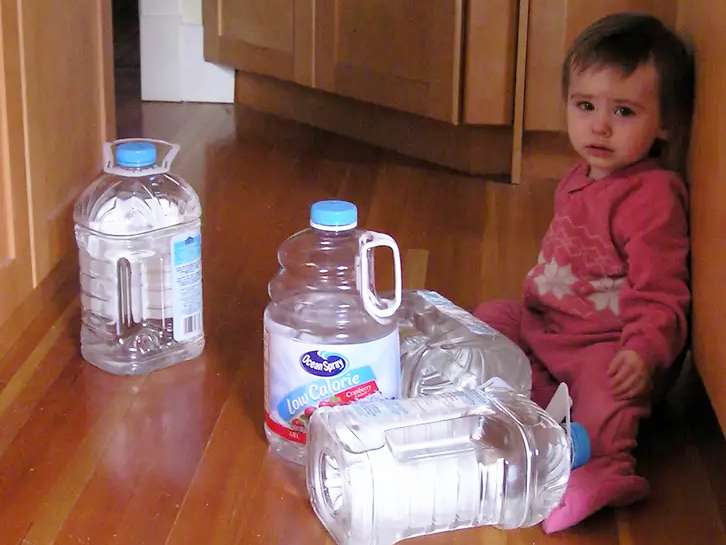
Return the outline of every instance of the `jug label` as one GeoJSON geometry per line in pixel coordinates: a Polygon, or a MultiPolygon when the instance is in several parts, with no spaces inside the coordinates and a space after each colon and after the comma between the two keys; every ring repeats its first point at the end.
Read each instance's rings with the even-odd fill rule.
{"type": "Polygon", "coordinates": [[[266,326],[264,343],[265,371],[267,378],[267,390],[265,394],[266,413],[265,418],[269,429],[288,440],[304,444],[307,424],[312,412],[320,406],[345,405],[370,396],[389,398],[397,397],[399,392],[400,372],[399,340],[397,329],[381,339],[360,344],[325,345],[301,342],[281,333],[276,333],[266,326]]]}
{"type": "Polygon", "coordinates": [[[441,415],[450,413],[457,414],[464,410],[474,408],[488,403],[488,397],[478,389],[468,389],[460,391],[447,392],[433,396],[425,396],[400,400],[385,400],[380,402],[360,405],[351,409],[361,421],[374,420],[380,423],[391,421],[398,421],[403,418],[416,417],[421,414],[434,413],[441,415]]]}
{"type": "Polygon", "coordinates": [[[202,332],[202,285],[201,262],[201,232],[197,230],[176,236],[171,241],[172,268],[173,282],[173,336],[176,341],[182,341],[199,336],[202,332]]]}

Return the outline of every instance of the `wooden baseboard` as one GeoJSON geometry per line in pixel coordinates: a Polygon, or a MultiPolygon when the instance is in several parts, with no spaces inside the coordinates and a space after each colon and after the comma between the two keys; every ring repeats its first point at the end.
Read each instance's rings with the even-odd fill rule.
{"type": "Polygon", "coordinates": [[[31,329],[36,330],[39,335],[43,334],[64,310],[72,299],[78,294],[78,268],[77,253],[65,257],[10,316],[4,323],[0,324],[0,363],[21,339],[28,344],[27,348],[31,349],[37,341],[35,333],[27,331],[31,329]],[[34,327],[34,322],[38,322],[38,327],[34,327]]]}
{"type": "Polygon", "coordinates": [[[297,121],[433,163],[471,174],[484,175],[508,175],[511,167],[512,127],[494,126],[453,125],[331,94],[280,80],[238,71],[236,78],[236,101],[257,110],[297,121]]]}
{"type": "Polygon", "coordinates": [[[569,143],[568,135],[563,132],[537,131],[524,132],[522,150],[522,164],[521,171],[523,183],[527,183],[527,180],[556,179],[563,177],[579,158],[569,143]]]}

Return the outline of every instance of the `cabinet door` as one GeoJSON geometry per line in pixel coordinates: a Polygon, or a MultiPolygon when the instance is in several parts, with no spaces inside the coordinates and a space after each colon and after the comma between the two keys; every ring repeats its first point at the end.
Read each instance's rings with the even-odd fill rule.
{"type": "Polygon", "coordinates": [[[466,5],[465,28],[465,58],[463,74],[463,124],[511,125],[513,116],[515,59],[516,49],[517,0],[469,0],[466,5]]]}
{"type": "Polygon", "coordinates": [[[204,47],[205,57],[208,61],[229,65],[241,70],[271,76],[279,79],[292,81],[309,86],[313,84],[312,76],[313,54],[312,50],[313,30],[313,0],[204,0],[203,8],[204,24],[204,47]]]}
{"type": "Polygon", "coordinates": [[[25,147],[31,222],[31,245],[33,260],[33,278],[36,285],[65,257],[76,253],[73,235],[72,206],[79,193],[99,174],[102,164],[102,143],[115,135],[111,19],[111,0],[75,0],[71,2],[34,1],[17,3],[19,12],[16,24],[22,29],[20,43],[23,77],[23,115],[25,130],[25,147]]]}
{"type": "Polygon", "coordinates": [[[315,0],[315,86],[323,90],[444,121],[457,123],[459,119],[460,74],[462,38],[462,0],[315,0]]]}
{"type": "Polygon", "coordinates": [[[674,25],[677,6],[675,0],[530,0],[530,6],[526,65],[525,108],[524,126],[526,130],[542,130],[561,131],[566,130],[564,108],[560,87],[561,66],[569,47],[578,34],[594,21],[608,14],[625,11],[633,11],[651,13],[670,25],[674,25]]]}
{"type": "Polygon", "coordinates": [[[13,311],[32,290],[32,281],[29,224],[27,209],[26,174],[25,168],[19,45],[19,35],[16,23],[17,8],[15,2],[1,2],[0,7],[0,324],[4,323],[13,311]]]}

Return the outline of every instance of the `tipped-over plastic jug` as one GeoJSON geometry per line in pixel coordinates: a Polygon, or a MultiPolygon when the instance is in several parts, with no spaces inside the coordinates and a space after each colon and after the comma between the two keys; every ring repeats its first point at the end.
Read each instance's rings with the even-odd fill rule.
{"type": "MultiPolygon", "coordinates": [[[[526,397],[515,392],[499,379],[492,379],[479,388],[410,399],[373,401],[347,406],[320,409],[311,416],[308,439],[307,485],[314,511],[339,545],[388,545],[413,536],[484,525],[508,529],[531,526],[540,522],[557,506],[566,488],[573,459],[569,423],[564,427],[547,412],[526,397]]],[[[582,428],[572,423],[573,437],[585,443],[575,460],[579,465],[587,459],[587,437],[582,428]]]]}
{"type": "Polygon", "coordinates": [[[524,352],[513,342],[505,336],[436,292],[425,290],[407,290],[403,292],[401,307],[397,311],[401,346],[402,386],[402,397],[415,397],[478,387],[494,376],[502,379],[518,393],[529,396],[531,388],[531,366],[524,352]]]}

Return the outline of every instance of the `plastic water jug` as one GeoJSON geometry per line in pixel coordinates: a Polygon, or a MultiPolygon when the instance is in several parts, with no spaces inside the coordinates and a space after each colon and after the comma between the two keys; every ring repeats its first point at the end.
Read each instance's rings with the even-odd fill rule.
{"type": "Polygon", "coordinates": [[[76,239],[79,249],[82,316],[81,347],[83,358],[100,368],[115,374],[141,374],[196,357],[203,349],[201,243],[201,206],[195,190],[181,178],[170,173],[169,168],[180,147],[160,140],[127,139],[105,144],[104,149],[104,174],[87,188],[77,200],[74,213],[76,239]]]}
{"type": "Polygon", "coordinates": [[[312,412],[319,406],[345,404],[373,396],[388,398],[398,397],[400,386],[399,335],[395,315],[401,300],[401,270],[399,250],[394,240],[389,235],[357,229],[357,209],[353,203],[332,200],[317,202],[311,206],[310,227],[293,235],[281,245],[278,252],[279,272],[268,284],[270,300],[264,314],[265,405],[265,432],[273,451],[296,463],[303,463],[307,423],[312,412]],[[395,276],[393,298],[380,298],[375,290],[373,249],[377,247],[388,247],[392,250],[395,276]]]}
{"type": "Polygon", "coordinates": [[[582,427],[572,423],[573,437],[581,445],[573,465],[571,441],[567,432],[550,414],[497,379],[493,379],[479,388],[410,399],[372,401],[349,406],[319,409],[311,417],[308,438],[307,485],[313,508],[324,525],[339,545],[388,545],[413,536],[485,525],[508,529],[530,526],[539,523],[558,505],[568,482],[571,467],[584,463],[589,456],[589,443],[582,427]]]}
{"type": "Polygon", "coordinates": [[[499,377],[517,392],[529,397],[531,389],[531,369],[529,361],[521,349],[505,336],[435,292],[424,290],[407,290],[403,292],[401,307],[398,312],[400,338],[402,374],[402,397],[415,397],[480,386],[492,377],[499,377]]]}

